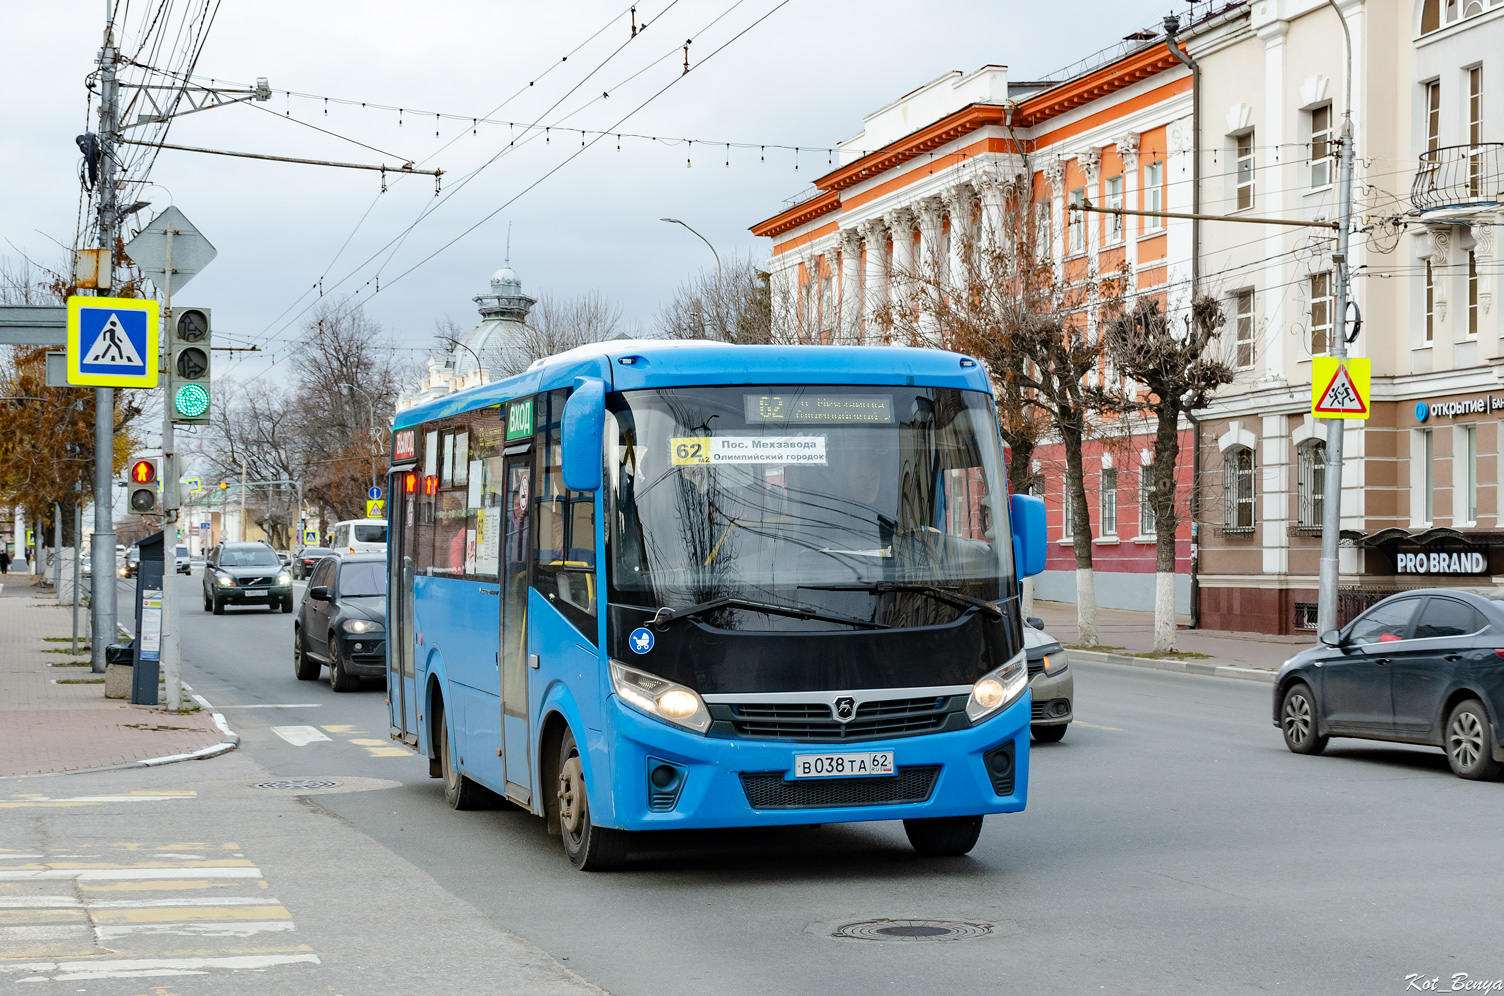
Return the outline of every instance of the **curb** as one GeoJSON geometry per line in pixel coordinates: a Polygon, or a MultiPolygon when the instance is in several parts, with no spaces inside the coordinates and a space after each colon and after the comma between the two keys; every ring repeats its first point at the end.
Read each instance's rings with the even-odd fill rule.
{"type": "Polygon", "coordinates": [[[239,746],[240,736],[230,729],[223,715],[214,710],[211,704],[184,682],[183,689],[190,693],[191,697],[203,710],[208,712],[224,736],[220,743],[192,752],[133,761],[117,765],[58,772],[52,774],[73,775],[147,767],[156,767],[184,761],[208,759],[222,755],[234,750],[239,746]]]}
{"type": "Polygon", "coordinates": [[[1078,650],[1066,648],[1070,660],[1090,663],[1109,664],[1215,677],[1254,681],[1269,684],[1275,684],[1276,672],[1261,669],[1218,665],[1194,661],[1182,661],[1167,659],[1137,657],[1107,652],[1078,650]]]}

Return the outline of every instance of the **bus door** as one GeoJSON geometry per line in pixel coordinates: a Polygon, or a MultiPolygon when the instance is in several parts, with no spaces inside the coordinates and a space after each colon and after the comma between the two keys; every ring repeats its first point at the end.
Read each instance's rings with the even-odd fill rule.
{"type": "Polygon", "coordinates": [[[392,735],[411,745],[417,744],[417,700],[415,684],[415,649],[413,643],[414,519],[417,495],[406,486],[409,473],[393,472],[388,481],[388,513],[389,615],[387,656],[389,672],[388,679],[389,711],[392,735]]]}
{"type": "Polygon", "coordinates": [[[529,446],[525,444],[505,449],[503,470],[507,513],[502,540],[502,554],[500,559],[501,611],[500,629],[501,691],[505,785],[506,796],[522,805],[530,804],[531,782],[526,618],[529,584],[528,568],[532,545],[529,533],[531,494],[532,459],[529,446]]]}

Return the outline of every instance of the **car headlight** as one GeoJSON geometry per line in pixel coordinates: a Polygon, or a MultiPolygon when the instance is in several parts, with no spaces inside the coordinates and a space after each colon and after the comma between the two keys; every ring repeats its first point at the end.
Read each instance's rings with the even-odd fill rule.
{"type": "Polygon", "coordinates": [[[234,578],[224,575],[219,575],[216,579],[217,584],[221,586],[234,586],[235,582],[234,578]]]}
{"type": "Polygon", "coordinates": [[[289,572],[284,571],[277,575],[275,581],[276,585],[286,585],[291,583],[291,576],[289,572]]]}
{"type": "Polygon", "coordinates": [[[365,619],[347,619],[342,623],[345,633],[371,633],[380,631],[384,628],[381,623],[365,619]]]}
{"type": "Polygon", "coordinates": [[[1026,652],[1021,650],[1018,654],[1002,666],[986,674],[976,681],[966,704],[966,713],[972,723],[976,723],[1000,710],[1019,698],[1028,686],[1028,677],[1026,652]]]}
{"type": "Polygon", "coordinates": [[[1056,649],[1045,655],[1043,659],[1044,671],[1047,675],[1057,675],[1068,668],[1068,656],[1063,649],[1056,649]]]}
{"type": "Polygon", "coordinates": [[[702,734],[709,728],[711,718],[705,705],[698,693],[689,688],[613,660],[609,663],[613,688],[621,699],[649,715],[702,734]]]}

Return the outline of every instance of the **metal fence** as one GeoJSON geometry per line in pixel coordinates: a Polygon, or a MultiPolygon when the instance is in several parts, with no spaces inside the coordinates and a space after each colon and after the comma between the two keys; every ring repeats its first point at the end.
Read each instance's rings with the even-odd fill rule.
{"type": "Polygon", "coordinates": [[[1478,143],[1474,144],[1441,147],[1421,154],[1412,184],[1411,200],[1414,207],[1423,211],[1454,207],[1479,206],[1499,203],[1504,197],[1504,143],[1478,143]]]}
{"type": "Polygon", "coordinates": [[[1406,589],[1399,588],[1367,589],[1338,589],[1338,618],[1337,623],[1339,628],[1345,626],[1364,611],[1383,599],[1406,589]]]}

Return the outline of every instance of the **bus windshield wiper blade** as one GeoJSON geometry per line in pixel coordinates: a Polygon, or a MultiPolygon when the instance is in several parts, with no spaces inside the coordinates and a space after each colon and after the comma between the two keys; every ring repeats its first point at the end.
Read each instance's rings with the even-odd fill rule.
{"type": "Polygon", "coordinates": [[[833,622],[875,629],[892,628],[886,624],[800,606],[756,601],[733,596],[723,596],[706,602],[675,609],[664,607],[658,609],[651,621],[655,627],[662,627],[678,619],[724,607],[731,607],[797,618],[833,622]]]}
{"type": "Polygon", "coordinates": [[[1004,617],[1004,611],[993,602],[967,595],[951,589],[931,584],[882,581],[864,584],[800,585],[801,589],[835,591],[864,591],[876,594],[892,592],[911,592],[923,594],[956,607],[981,609],[997,621],[1004,617]]]}

